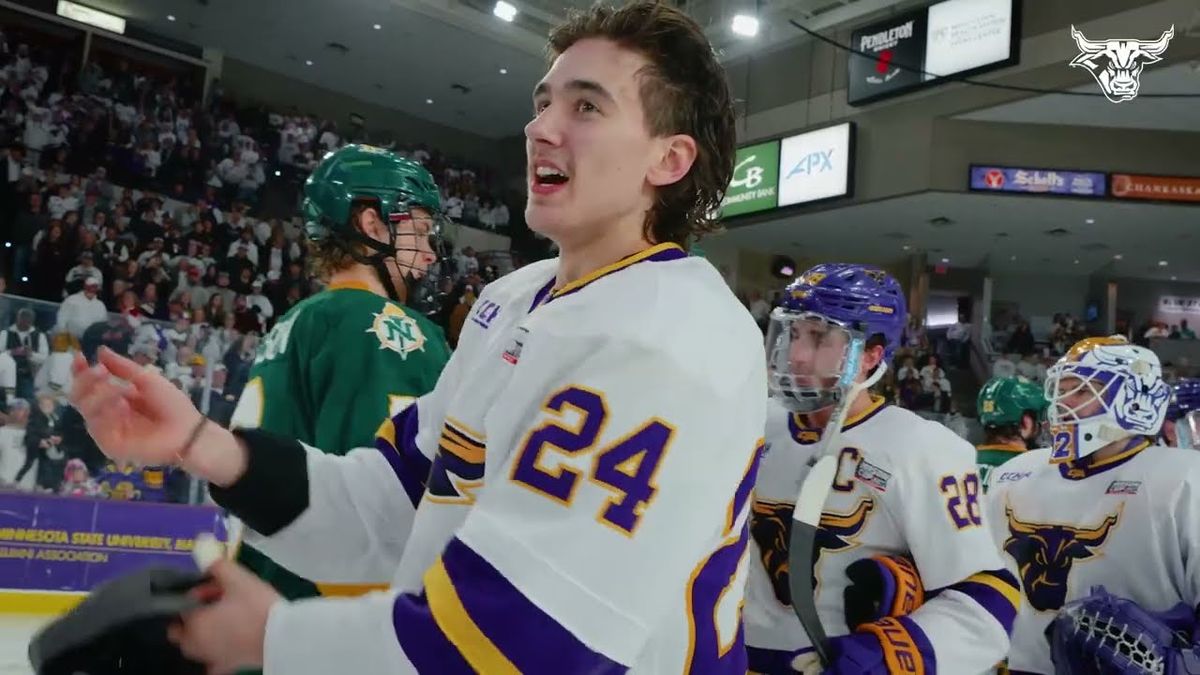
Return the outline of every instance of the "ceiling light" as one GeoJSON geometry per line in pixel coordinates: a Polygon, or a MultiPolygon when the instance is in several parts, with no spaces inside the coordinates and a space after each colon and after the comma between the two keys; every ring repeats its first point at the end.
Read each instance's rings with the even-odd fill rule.
{"type": "Polygon", "coordinates": [[[947,264],[950,262],[949,258],[942,258],[941,261],[943,264],[947,264]]]}
{"type": "Polygon", "coordinates": [[[1173,275],[1170,278],[1170,280],[1175,281],[1177,280],[1177,276],[1173,275]]]}
{"type": "Polygon", "coordinates": [[[313,61],[311,60],[306,60],[305,62],[306,66],[311,66],[313,65],[313,61]]]}
{"type": "Polygon", "coordinates": [[[1159,262],[1158,260],[1158,266],[1163,267],[1169,266],[1168,265],[1168,261],[1164,260],[1160,260],[1159,262]]]}
{"type": "Polygon", "coordinates": [[[425,102],[427,103],[425,104],[432,104],[434,103],[433,99],[429,98],[427,98],[425,102]]]}
{"type": "Polygon", "coordinates": [[[377,24],[373,24],[373,29],[376,30],[381,30],[382,28],[381,24],[375,23],[377,24]]]}
{"type": "Polygon", "coordinates": [[[1017,260],[1017,256],[1014,255],[1010,257],[1011,262],[1012,261],[1016,261],[1017,260]]]}
{"type": "Polygon", "coordinates": [[[508,70],[505,68],[500,68],[499,71],[500,74],[504,75],[508,73],[508,70]]]}
{"type": "Polygon", "coordinates": [[[903,245],[902,248],[903,250],[907,251],[911,249],[912,248],[908,245],[903,245]]]}
{"type": "Polygon", "coordinates": [[[745,37],[755,37],[759,29],[759,23],[757,18],[749,15],[738,14],[733,17],[732,22],[732,31],[737,35],[745,37]]]}
{"type": "Polygon", "coordinates": [[[167,21],[172,22],[176,21],[176,17],[173,15],[168,14],[170,15],[167,15],[167,21]]]}
{"type": "Polygon", "coordinates": [[[498,0],[493,10],[493,14],[497,17],[507,22],[512,22],[518,13],[516,7],[503,0],[498,0]]]}
{"type": "Polygon", "coordinates": [[[1079,264],[1080,262],[1080,260],[1079,259],[1075,259],[1074,262],[1074,264],[1079,264]]]}
{"type": "Polygon", "coordinates": [[[1095,223],[1095,219],[1093,218],[1089,218],[1085,219],[1085,224],[1093,224],[1095,223]]]}
{"type": "Polygon", "coordinates": [[[276,177],[280,177],[281,175],[281,171],[279,170],[275,170],[274,174],[276,177]]]}
{"type": "Polygon", "coordinates": [[[1114,260],[1120,260],[1123,258],[1122,254],[1118,254],[1120,253],[1116,254],[1113,257],[1114,260]]]}

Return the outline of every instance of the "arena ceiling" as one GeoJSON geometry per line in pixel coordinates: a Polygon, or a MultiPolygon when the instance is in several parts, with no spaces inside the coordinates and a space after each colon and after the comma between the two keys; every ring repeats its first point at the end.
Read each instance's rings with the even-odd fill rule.
{"type": "Polygon", "coordinates": [[[741,247],[769,253],[785,253],[800,258],[847,258],[854,262],[886,264],[923,250],[932,265],[948,259],[950,267],[988,269],[994,273],[1083,276],[1108,265],[1111,276],[1200,282],[1200,233],[1197,229],[1195,206],[1046,197],[930,192],[803,214],[779,217],[771,221],[732,227],[722,237],[741,247]]]}
{"type": "MultiPolygon", "coordinates": [[[[508,24],[492,15],[493,0],[97,0],[86,3],[120,15],[155,33],[194,45],[219,48],[230,57],[319,86],[469,132],[495,138],[517,135],[529,117],[529,92],[544,72],[543,47],[548,29],[562,19],[571,8],[589,6],[593,0],[508,0],[519,9],[516,20],[508,24]]],[[[737,60],[754,51],[775,49],[805,38],[785,20],[794,18],[819,31],[898,5],[913,4],[912,0],[758,0],[761,31],[754,39],[738,38],[730,29],[733,14],[757,3],[740,0],[694,0],[679,2],[702,23],[724,61],[737,60]]]]}

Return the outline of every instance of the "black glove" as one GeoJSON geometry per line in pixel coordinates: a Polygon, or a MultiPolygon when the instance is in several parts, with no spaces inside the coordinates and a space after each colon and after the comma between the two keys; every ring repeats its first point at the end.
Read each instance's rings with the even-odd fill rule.
{"type": "Polygon", "coordinates": [[[29,643],[29,657],[37,675],[72,675],[80,672],[95,675],[138,673],[160,673],[164,675],[204,675],[205,667],[184,657],[176,646],[167,640],[167,628],[184,613],[200,606],[201,602],[187,593],[207,578],[199,573],[162,567],[141,570],[98,586],[77,608],[40,630],[29,643]]]}

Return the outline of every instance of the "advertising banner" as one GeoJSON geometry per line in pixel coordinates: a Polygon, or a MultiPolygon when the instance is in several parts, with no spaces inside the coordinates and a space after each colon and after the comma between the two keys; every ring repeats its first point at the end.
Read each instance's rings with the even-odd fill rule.
{"type": "Polygon", "coordinates": [[[777,196],[779,161],[779,140],[767,142],[741,148],[737,151],[733,176],[722,203],[721,214],[726,217],[767,210],[777,206],[777,196]]]}
{"type": "Polygon", "coordinates": [[[1121,199],[1130,199],[1200,203],[1200,178],[1137,175],[1113,173],[1112,178],[1112,196],[1121,199]]]}
{"type": "Polygon", "coordinates": [[[853,161],[852,123],[845,123],[785,138],[780,142],[779,183],[778,205],[782,207],[848,195],[850,191],[850,172],[853,161]]]}
{"type": "Polygon", "coordinates": [[[926,39],[926,11],[922,9],[862,28],[852,33],[851,44],[853,49],[869,54],[871,59],[851,52],[848,61],[848,103],[853,105],[889,95],[919,85],[923,79],[918,71],[923,70],[926,39]],[[898,64],[908,67],[902,69],[898,64]]]}
{"type": "Polygon", "coordinates": [[[194,569],[192,554],[195,537],[202,532],[211,533],[223,542],[228,538],[221,512],[216,507],[53,496],[19,492],[0,492],[0,588],[29,590],[88,591],[100,583],[147,566],[162,565],[194,569]]]}
{"type": "Polygon", "coordinates": [[[1004,192],[1063,195],[1091,197],[1104,197],[1106,193],[1106,175],[1101,172],[1084,172],[1020,167],[970,166],[970,190],[975,191],[1004,192]]]}

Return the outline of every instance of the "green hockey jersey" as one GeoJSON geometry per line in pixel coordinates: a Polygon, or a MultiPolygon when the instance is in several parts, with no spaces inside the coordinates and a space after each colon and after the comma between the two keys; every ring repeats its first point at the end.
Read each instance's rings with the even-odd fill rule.
{"type": "Polygon", "coordinates": [[[992,470],[1026,450],[1024,446],[1005,444],[985,444],[977,446],[977,463],[980,482],[986,492],[992,470]]]}
{"type": "MultiPolygon", "coordinates": [[[[421,314],[366,290],[364,286],[342,284],[306,299],[284,315],[261,342],[250,375],[233,415],[232,427],[259,428],[298,440],[332,454],[344,454],[353,448],[373,445],[375,434],[381,423],[433,388],[451,353],[442,330],[421,314]]],[[[289,572],[249,546],[241,546],[237,559],[290,599],[316,596],[318,586],[289,572]]],[[[355,589],[320,586],[324,594],[356,593],[355,589]]]]}

